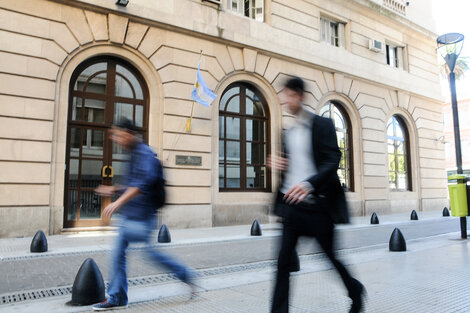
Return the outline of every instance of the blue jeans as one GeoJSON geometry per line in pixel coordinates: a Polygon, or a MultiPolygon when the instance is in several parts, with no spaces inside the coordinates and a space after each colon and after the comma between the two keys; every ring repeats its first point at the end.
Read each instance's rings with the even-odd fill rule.
{"type": "Polygon", "coordinates": [[[189,268],[157,250],[151,248],[152,234],[156,227],[156,218],[151,218],[143,221],[133,220],[129,220],[124,217],[119,227],[118,236],[116,240],[115,247],[111,257],[110,280],[108,288],[108,302],[117,305],[126,305],[128,301],[127,293],[128,289],[126,262],[126,250],[129,244],[133,242],[146,242],[145,251],[156,264],[160,264],[169,269],[181,280],[186,283],[190,283],[193,273],[189,268]]]}

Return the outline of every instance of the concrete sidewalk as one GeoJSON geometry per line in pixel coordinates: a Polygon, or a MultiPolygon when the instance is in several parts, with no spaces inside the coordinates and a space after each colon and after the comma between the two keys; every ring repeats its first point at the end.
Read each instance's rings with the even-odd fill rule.
{"type": "MultiPolygon", "coordinates": [[[[137,312],[169,306],[168,312],[266,312],[275,265],[277,238],[281,233],[281,224],[262,225],[263,237],[250,237],[250,225],[192,229],[171,229],[172,243],[159,245],[167,252],[185,261],[198,272],[201,299],[186,304],[187,292],[184,286],[166,272],[157,269],[139,253],[129,252],[129,272],[131,311],[137,312]],[[262,293],[252,295],[259,300],[243,309],[244,300],[240,298],[241,303],[230,305],[235,298],[231,293],[246,295],[245,286],[251,286],[262,293]],[[224,300],[225,295],[230,298],[224,300]]],[[[77,270],[86,257],[94,257],[106,281],[108,270],[108,258],[115,232],[92,232],[68,233],[48,237],[49,249],[47,253],[29,253],[30,238],[0,239],[0,299],[0,312],[79,312],[90,308],[64,306],[70,299],[71,286],[77,270]]],[[[338,226],[338,253],[355,267],[365,262],[376,262],[378,258],[389,258],[393,253],[388,252],[388,240],[393,229],[398,226],[403,232],[410,248],[403,256],[425,250],[435,250],[432,261],[437,260],[438,248],[466,243],[459,240],[459,218],[442,217],[442,211],[419,212],[419,221],[410,221],[409,213],[379,216],[380,225],[370,225],[370,217],[354,217],[351,224],[338,226]],[[428,242],[419,248],[414,242],[428,242]]],[[[317,279],[316,273],[331,269],[318,248],[313,248],[311,242],[300,240],[298,250],[302,265],[302,271],[299,275],[317,279]]],[[[296,303],[293,312],[340,312],[348,309],[317,311],[303,308],[295,311],[295,307],[304,306],[296,303]]],[[[336,283],[338,289],[331,294],[342,293],[344,309],[348,306],[348,298],[336,283]]],[[[320,291],[314,288],[311,306],[322,301],[315,295],[320,291]]],[[[326,304],[325,308],[337,303],[337,297],[326,304]]],[[[380,266],[373,263],[375,276],[380,266]]],[[[157,311],[167,312],[163,309],[157,311]]]]}
{"type": "MultiPolygon", "coordinates": [[[[401,313],[416,312],[436,313],[457,312],[470,312],[470,300],[465,291],[470,278],[469,255],[470,243],[466,240],[458,240],[458,232],[449,234],[407,241],[408,250],[404,252],[389,252],[386,244],[366,249],[340,250],[340,258],[344,260],[348,267],[366,286],[368,295],[365,305],[365,312],[401,313]]],[[[269,312],[269,308],[275,270],[274,266],[261,266],[257,268],[235,273],[227,273],[201,278],[197,283],[199,289],[197,299],[189,300],[187,291],[182,284],[174,282],[129,288],[129,309],[123,312],[249,313],[269,312]]],[[[320,255],[301,257],[301,271],[292,276],[292,298],[290,312],[299,313],[335,313],[348,312],[350,303],[342,284],[326,259],[320,255]]],[[[91,312],[91,306],[77,307],[65,305],[71,299],[71,295],[5,305],[1,305],[0,309],[3,313],[42,312],[91,312]]]]}
{"type": "MultiPolygon", "coordinates": [[[[29,252],[32,237],[18,238],[0,238],[0,261],[6,259],[25,256],[63,254],[78,252],[108,251],[112,248],[113,239],[116,235],[116,231],[110,231],[88,231],[72,232],[68,231],[58,235],[47,236],[48,246],[48,252],[39,254],[33,254],[29,252]]],[[[239,225],[233,226],[202,228],[176,229],[170,229],[172,242],[163,245],[166,246],[187,245],[194,244],[216,242],[243,240],[251,238],[250,233],[251,225],[239,225]]],[[[404,213],[385,215],[379,215],[380,225],[403,224],[410,223],[410,213],[404,213]]],[[[350,224],[338,225],[337,230],[375,226],[370,224],[370,216],[352,217],[350,224]]],[[[261,226],[264,237],[277,236],[281,234],[282,225],[278,224],[262,224],[261,226]]],[[[426,212],[418,212],[419,220],[430,220],[442,218],[442,211],[428,211],[426,212]]]]}

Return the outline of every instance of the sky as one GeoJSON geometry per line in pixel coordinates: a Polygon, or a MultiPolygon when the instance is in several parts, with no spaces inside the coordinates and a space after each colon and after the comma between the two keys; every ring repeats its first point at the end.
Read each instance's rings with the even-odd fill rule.
{"type": "MultiPolygon", "coordinates": [[[[436,25],[436,34],[441,35],[447,33],[455,32],[463,34],[465,36],[463,48],[460,56],[470,57],[470,20],[469,16],[470,8],[470,0],[431,0],[433,7],[433,15],[436,25]]],[[[466,99],[470,98],[470,69],[464,77],[457,81],[456,85],[457,95],[457,99],[466,99]]],[[[449,85],[447,80],[443,80],[441,83],[443,94],[448,101],[450,101],[449,85]]]]}

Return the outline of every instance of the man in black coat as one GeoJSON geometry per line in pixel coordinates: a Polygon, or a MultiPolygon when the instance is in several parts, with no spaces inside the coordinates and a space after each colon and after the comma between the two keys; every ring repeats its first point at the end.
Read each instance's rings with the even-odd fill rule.
{"type": "Polygon", "coordinates": [[[278,261],[278,268],[272,306],[272,313],[287,313],[289,309],[289,268],[297,241],[300,236],[314,237],[337,270],[342,279],[352,301],[350,313],[360,312],[363,307],[363,300],[364,286],[357,280],[352,277],[342,263],[336,259],[333,248],[335,223],[349,223],[349,218],[345,196],[337,174],[341,153],[338,147],[335,127],[331,119],[321,117],[305,110],[302,103],[304,91],[304,81],[298,77],[287,80],[281,95],[281,103],[284,103],[286,111],[295,117],[293,124],[283,135],[284,152],[286,157],[271,156],[268,162],[272,168],[282,171],[282,179],[274,206],[274,213],[281,217],[283,221],[283,232],[278,261]]]}

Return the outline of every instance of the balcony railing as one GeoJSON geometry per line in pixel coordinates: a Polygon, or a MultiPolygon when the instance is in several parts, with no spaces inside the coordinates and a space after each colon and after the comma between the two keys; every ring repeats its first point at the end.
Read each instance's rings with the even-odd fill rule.
{"type": "Polygon", "coordinates": [[[409,2],[410,1],[400,0],[383,0],[383,5],[388,8],[397,13],[404,16],[406,15],[406,8],[409,2]]]}

